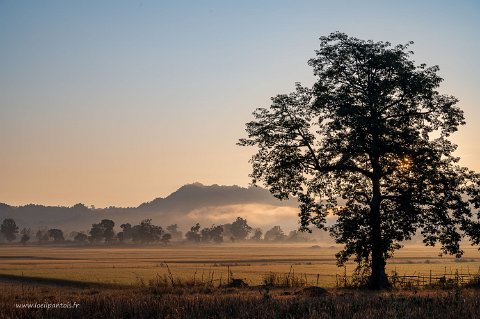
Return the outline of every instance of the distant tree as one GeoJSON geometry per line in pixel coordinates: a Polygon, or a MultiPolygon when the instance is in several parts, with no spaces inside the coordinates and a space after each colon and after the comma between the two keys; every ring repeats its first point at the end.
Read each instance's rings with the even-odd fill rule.
{"type": "Polygon", "coordinates": [[[223,241],[223,227],[220,225],[215,226],[213,225],[210,229],[210,235],[214,243],[222,243],[223,241]]]}
{"type": "Polygon", "coordinates": [[[84,234],[86,233],[78,232],[74,237],[73,239],[75,242],[82,243],[86,242],[88,239],[88,235],[84,234]]]}
{"type": "Polygon", "coordinates": [[[187,240],[189,241],[196,242],[200,242],[201,238],[200,231],[200,227],[201,227],[199,223],[197,223],[197,224],[191,227],[190,231],[188,231],[185,235],[187,240]]]}
{"type": "Polygon", "coordinates": [[[69,240],[74,240],[74,237],[80,232],[76,231],[71,231],[66,238],[67,242],[69,240]]]}
{"type": "Polygon", "coordinates": [[[18,233],[19,229],[14,220],[15,219],[9,218],[5,218],[7,219],[4,219],[0,227],[0,232],[2,233],[6,240],[10,242],[16,239],[16,234],[18,233]]]}
{"type": "Polygon", "coordinates": [[[49,238],[52,238],[55,243],[65,242],[63,231],[59,229],[50,229],[49,228],[48,233],[49,238]]]}
{"type": "Polygon", "coordinates": [[[297,230],[294,230],[290,231],[286,239],[287,241],[296,242],[307,242],[311,240],[306,236],[307,235],[303,232],[301,232],[297,230]]]}
{"type": "Polygon", "coordinates": [[[216,225],[212,225],[210,228],[206,228],[202,229],[201,234],[201,240],[205,242],[210,242],[212,241],[216,243],[220,243],[223,242],[223,227],[220,225],[214,226],[216,225]]]}
{"type": "Polygon", "coordinates": [[[36,236],[35,236],[38,242],[41,244],[48,242],[49,240],[48,230],[46,229],[40,229],[36,232],[36,236]]]}
{"type": "Polygon", "coordinates": [[[117,237],[120,242],[123,242],[128,241],[132,239],[132,227],[130,223],[125,223],[120,226],[122,230],[122,231],[117,234],[117,237]]]}
{"type": "Polygon", "coordinates": [[[95,242],[99,242],[103,241],[108,242],[106,243],[111,242],[115,235],[113,228],[115,224],[112,220],[107,219],[103,219],[100,223],[96,224],[92,224],[92,227],[89,233],[90,233],[90,241],[95,242]]]}
{"type": "Polygon", "coordinates": [[[262,238],[263,233],[261,229],[259,228],[255,228],[253,231],[253,236],[252,234],[251,240],[256,241],[260,241],[262,238]]]}
{"type": "Polygon", "coordinates": [[[90,236],[88,238],[89,241],[92,242],[101,242],[103,239],[104,229],[98,224],[92,224],[92,227],[90,231],[89,232],[90,236]]]}
{"type": "Polygon", "coordinates": [[[360,267],[370,271],[369,286],[374,289],[382,289],[389,285],[385,270],[386,260],[419,230],[428,246],[440,243],[442,252],[461,257],[460,241],[465,235],[475,244],[480,244],[480,222],[474,213],[480,206],[480,175],[458,165],[459,159],[453,154],[457,146],[448,139],[465,122],[462,110],[456,105],[458,101],[455,97],[438,93],[438,89],[442,79],[438,74],[438,66],[428,67],[424,64],[416,65],[408,44],[393,46],[387,42],[365,41],[337,32],[320,38],[320,48],[309,62],[318,80],[311,89],[297,84],[294,93],[274,96],[270,108],[256,109],[254,121],[247,123],[248,138],[240,140],[239,145],[258,147],[258,152],[251,158],[253,183],[262,182],[276,198],[285,199],[294,196],[299,200],[301,230],[309,230],[310,225],[326,229],[326,216],[333,213],[337,217],[334,225],[328,228],[337,243],[344,245],[344,249],[336,255],[338,264],[343,265],[352,255],[360,267]]]}
{"type": "Polygon", "coordinates": [[[229,239],[234,238],[234,237],[231,230],[232,229],[232,225],[231,223],[227,223],[222,225],[223,229],[223,236],[225,239],[229,239]]]}
{"type": "Polygon", "coordinates": [[[29,228],[23,228],[20,232],[20,233],[22,236],[20,240],[20,241],[24,246],[30,239],[32,234],[32,230],[29,228]]]}
{"type": "Polygon", "coordinates": [[[145,219],[138,225],[132,226],[132,238],[134,242],[147,243],[152,243],[160,240],[162,235],[163,231],[162,227],[151,224],[152,219],[145,219]]]}
{"type": "Polygon", "coordinates": [[[200,237],[202,242],[210,242],[211,240],[210,232],[210,228],[202,228],[200,232],[200,237]]]}
{"type": "Polygon", "coordinates": [[[164,245],[168,245],[169,244],[171,239],[172,239],[172,235],[169,233],[167,233],[162,236],[161,241],[164,245]]]}
{"type": "Polygon", "coordinates": [[[247,220],[240,217],[236,217],[238,218],[231,224],[231,233],[235,240],[245,240],[253,228],[248,225],[247,220]]]}
{"type": "Polygon", "coordinates": [[[178,226],[177,224],[173,224],[166,227],[166,232],[170,234],[172,240],[180,240],[182,237],[182,232],[178,230],[178,226]]]}
{"type": "Polygon", "coordinates": [[[126,241],[124,236],[124,232],[122,231],[117,233],[117,238],[120,243],[124,243],[126,241]]]}
{"type": "Polygon", "coordinates": [[[265,241],[283,241],[287,238],[286,237],[283,231],[280,226],[275,226],[273,227],[265,233],[264,238],[265,241]]]}
{"type": "Polygon", "coordinates": [[[77,211],[87,211],[90,209],[87,206],[81,203],[78,203],[73,206],[72,205],[72,209],[76,210],[77,211]]]}
{"type": "Polygon", "coordinates": [[[103,236],[104,238],[107,243],[112,241],[112,240],[115,236],[115,234],[113,230],[115,223],[111,220],[107,219],[103,219],[101,222],[101,224],[104,228],[104,232],[103,236]]]}

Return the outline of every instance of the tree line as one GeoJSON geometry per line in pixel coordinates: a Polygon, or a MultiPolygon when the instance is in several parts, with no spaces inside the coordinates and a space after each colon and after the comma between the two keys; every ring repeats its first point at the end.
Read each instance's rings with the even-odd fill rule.
{"type": "Polygon", "coordinates": [[[164,228],[153,224],[151,219],[145,219],[135,226],[129,223],[120,224],[120,232],[114,232],[115,222],[109,219],[104,219],[97,223],[93,224],[89,231],[73,231],[66,237],[63,230],[56,228],[42,228],[35,231],[25,227],[20,229],[13,218],[5,218],[0,226],[0,241],[14,242],[18,240],[23,244],[35,241],[40,244],[72,242],[82,244],[95,244],[102,243],[106,244],[123,243],[150,244],[156,243],[166,245],[172,241],[196,243],[216,243],[246,241],[286,242],[303,242],[311,240],[305,234],[295,230],[289,231],[288,236],[280,226],[274,226],[264,233],[261,228],[254,228],[249,225],[246,219],[238,216],[233,222],[221,225],[214,225],[202,228],[199,222],[192,226],[184,235],[177,224],[172,224],[164,228]]]}

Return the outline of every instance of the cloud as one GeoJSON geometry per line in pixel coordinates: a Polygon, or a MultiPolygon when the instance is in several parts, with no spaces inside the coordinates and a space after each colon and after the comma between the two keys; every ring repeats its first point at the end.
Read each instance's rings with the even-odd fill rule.
{"type": "Polygon", "coordinates": [[[285,228],[290,229],[298,228],[298,208],[292,207],[283,207],[259,204],[240,204],[236,205],[229,205],[213,207],[204,207],[192,210],[185,216],[193,222],[200,221],[212,224],[224,224],[233,222],[238,217],[246,218],[249,224],[254,227],[259,227],[263,228],[270,227],[274,225],[279,225],[285,228]]]}

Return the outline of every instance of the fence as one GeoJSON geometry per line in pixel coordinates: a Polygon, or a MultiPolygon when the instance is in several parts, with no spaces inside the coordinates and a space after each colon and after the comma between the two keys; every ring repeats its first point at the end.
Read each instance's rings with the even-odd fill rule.
{"type": "MultiPolygon", "coordinates": [[[[275,287],[306,287],[310,286],[331,287],[343,287],[352,288],[366,285],[369,277],[367,272],[362,274],[354,273],[352,276],[345,266],[343,274],[323,272],[316,273],[299,271],[292,264],[288,272],[283,272],[273,271],[264,273],[252,271],[242,265],[232,265],[211,267],[207,270],[203,269],[195,270],[193,276],[183,276],[179,277],[174,275],[166,263],[165,264],[166,271],[161,275],[157,275],[156,281],[160,281],[165,285],[206,285],[215,286],[236,285],[241,286],[246,285],[255,286],[259,285],[275,287]]],[[[480,287],[480,268],[475,272],[471,273],[468,267],[465,269],[447,271],[446,266],[444,272],[440,273],[435,273],[431,270],[424,273],[400,274],[395,270],[388,274],[388,278],[391,284],[395,288],[451,288],[463,286],[480,287]]]]}
{"type": "MultiPolygon", "coordinates": [[[[440,288],[444,289],[463,286],[475,286],[480,287],[480,268],[478,273],[459,273],[458,270],[447,272],[446,267],[444,272],[440,274],[438,273],[434,273],[430,270],[427,274],[417,273],[419,274],[407,275],[405,274],[401,275],[394,271],[388,276],[391,285],[395,288],[440,288]]],[[[366,277],[358,276],[336,275],[336,287],[352,287],[364,284],[367,279],[366,277]]]]}

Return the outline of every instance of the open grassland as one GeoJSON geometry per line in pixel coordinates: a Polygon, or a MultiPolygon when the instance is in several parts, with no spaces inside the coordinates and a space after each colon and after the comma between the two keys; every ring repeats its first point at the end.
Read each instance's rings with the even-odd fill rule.
{"type": "MultiPolygon", "coordinates": [[[[336,281],[353,270],[353,263],[339,269],[335,264],[334,254],[340,247],[320,246],[311,244],[285,245],[226,244],[190,246],[184,245],[137,247],[130,246],[118,247],[0,246],[0,318],[10,319],[33,318],[366,318],[480,318],[480,298],[478,282],[468,288],[458,285],[437,286],[426,289],[406,288],[380,292],[335,288],[336,281]],[[237,286],[232,278],[244,280],[237,286]],[[330,287],[325,290],[315,286],[330,287]],[[284,285],[286,277],[290,285],[284,285]]],[[[388,270],[413,275],[435,273],[478,272],[480,255],[476,249],[466,249],[466,255],[460,262],[450,257],[439,257],[436,250],[419,247],[409,247],[399,252],[390,262],[388,270]]]]}
{"type": "Polygon", "coordinates": [[[7,293],[0,294],[0,314],[2,319],[41,318],[168,318],[176,319],[189,318],[307,318],[416,318],[480,318],[480,294],[475,290],[469,289],[445,291],[441,290],[424,290],[416,292],[398,290],[379,292],[339,289],[318,290],[306,288],[261,289],[252,287],[240,288],[200,286],[178,287],[165,286],[151,287],[116,287],[112,286],[96,287],[76,287],[65,285],[55,285],[50,283],[34,284],[22,281],[0,281],[0,290],[7,293]],[[68,306],[61,309],[55,305],[68,306]]]}
{"type": "MultiPolygon", "coordinates": [[[[318,285],[324,287],[334,287],[341,276],[350,274],[356,266],[352,263],[343,268],[336,267],[334,255],[341,247],[310,244],[237,244],[216,245],[173,245],[165,247],[158,246],[90,247],[44,246],[0,246],[0,275],[11,275],[29,277],[69,280],[90,283],[102,283],[122,285],[142,285],[155,278],[173,278],[180,281],[210,282],[216,286],[225,284],[231,276],[242,279],[251,286],[260,285],[272,273],[281,276],[289,273],[306,285],[318,285]]],[[[480,253],[475,247],[465,247],[465,256],[458,260],[450,256],[438,257],[438,250],[419,246],[409,246],[399,251],[387,266],[389,272],[395,271],[400,275],[454,274],[455,272],[477,274],[480,266],[480,253]]]]}

